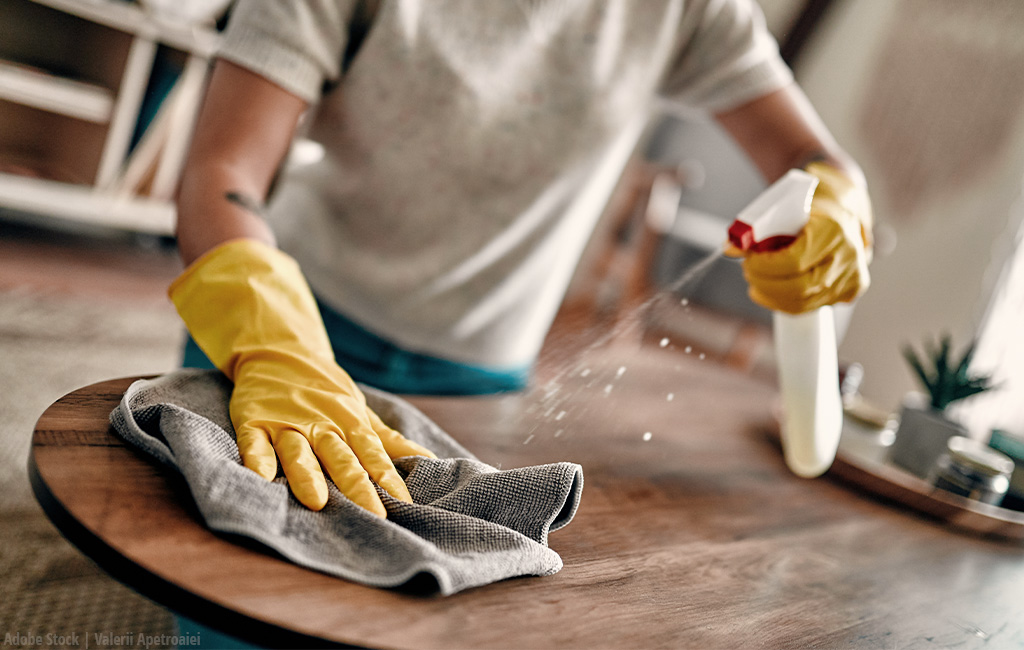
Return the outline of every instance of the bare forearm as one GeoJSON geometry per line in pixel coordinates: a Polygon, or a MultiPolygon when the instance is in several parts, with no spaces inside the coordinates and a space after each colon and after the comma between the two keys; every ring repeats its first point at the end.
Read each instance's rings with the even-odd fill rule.
{"type": "Polygon", "coordinates": [[[226,61],[218,61],[200,116],[177,196],[177,236],[180,255],[187,265],[207,251],[231,239],[250,238],[274,245],[274,236],[262,216],[262,207],[272,182],[289,149],[298,119],[306,107],[305,102],[263,78],[226,61]]]}
{"type": "Polygon", "coordinates": [[[230,169],[218,169],[213,165],[196,165],[184,176],[177,204],[178,210],[177,240],[179,252],[185,264],[189,264],[204,253],[229,240],[241,238],[252,238],[271,245],[275,244],[274,236],[262,215],[263,192],[250,180],[230,169]]]}
{"type": "Polygon", "coordinates": [[[801,168],[810,162],[823,161],[843,171],[856,183],[864,186],[864,176],[859,166],[838,144],[798,86],[793,84],[785,88],[715,116],[717,120],[748,155],[767,181],[772,182],[793,168],[801,168]]]}

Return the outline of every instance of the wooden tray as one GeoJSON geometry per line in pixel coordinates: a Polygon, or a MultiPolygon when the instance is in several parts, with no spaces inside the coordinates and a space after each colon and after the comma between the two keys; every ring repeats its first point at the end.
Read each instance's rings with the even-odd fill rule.
{"type": "MultiPolygon", "coordinates": [[[[1024,542],[1024,512],[985,504],[935,487],[928,482],[890,463],[857,452],[855,446],[841,443],[837,456],[827,475],[852,484],[876,495],[938,518],[954,528],[1013,541],[1024,542]]],[[[844,425],[844,441],[859,434],[844,425]]]]}

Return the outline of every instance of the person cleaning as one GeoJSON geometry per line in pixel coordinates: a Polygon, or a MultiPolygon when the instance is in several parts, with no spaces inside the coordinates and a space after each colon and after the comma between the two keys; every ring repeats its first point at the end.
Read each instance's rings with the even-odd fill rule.
{"type": "Polygon", "coordinates": [[[410,496],[390,459],[427,452],[388,427],[368,408],[356,380],[394,392],[428,394],[483,394],[522,389],[592,229],[653,108],[664,100],[712,114],[770,182],[799,167],[819,178],[809,223],[794,244],[780,251],[742,253],[751,297],[770,309],[796,313],[856,298],[868,287],[872,216],[863,174],[825,128],[783,62],[752,0],[537,0],[371,3],[354,0],[240,1],[232,10],[177,194],[177,241],[186,269],[170,288],[170,295],[190,334],[183,365],[220,368],[235,384],[229,407],[244,465],[270,481],[281,468],[296,499],[316,511],[328,500],[324,470],[346,497],[379,516],[387,516],[374,485],[405,501],[410,496]],[[300,167],[284,164],[299,133],[323,145],[322,159],[300,167]]]}

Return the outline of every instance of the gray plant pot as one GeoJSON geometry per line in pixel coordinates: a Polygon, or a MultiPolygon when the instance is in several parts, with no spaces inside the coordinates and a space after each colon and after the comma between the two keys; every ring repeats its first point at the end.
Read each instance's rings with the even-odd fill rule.
{"type": "Polygon", "coordinates": [[[921,406],[905,403],[901,408],[900,421],[891,450],[890,460],[894,464],[908,470],[922,479],[926,479],[940,456],[946,452],[947,441],[953,436],[970,436],[965,428],[929,406],[921,406]]]}

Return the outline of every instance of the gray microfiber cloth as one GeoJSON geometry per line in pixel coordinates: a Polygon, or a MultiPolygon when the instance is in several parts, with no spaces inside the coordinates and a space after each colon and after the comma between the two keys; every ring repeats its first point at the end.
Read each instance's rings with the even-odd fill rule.
{"type": "Polygon", "coordinates": [[[109,419],[120,437],[183,475],[206,524],[214,531],[245,536],[261,543],[299,565],[375,587],[398,587],[423,574],[432,577],[442,595],[516,576],[555,574],[563,566],[558,554],[546,546],[548,533],[569,524],[579,503],[583,481],[581,466],[565,462],[500,471],[479,461],[416,408],[395,396],[362,385],[369,406],[390,426],[436,453],[439,458],[407,457],[394,462],[406,482],[415,503],[400,502],[377,488],[389,515],[385,521],[347,500],[328,479],[329,501],[321,512],[310,511],[293,498],[283,475],[270,483],[242,466],[227,408],[232,384],[217,371],[182,370],[151,380],[139,380],[131,385],[109,419]]]}

